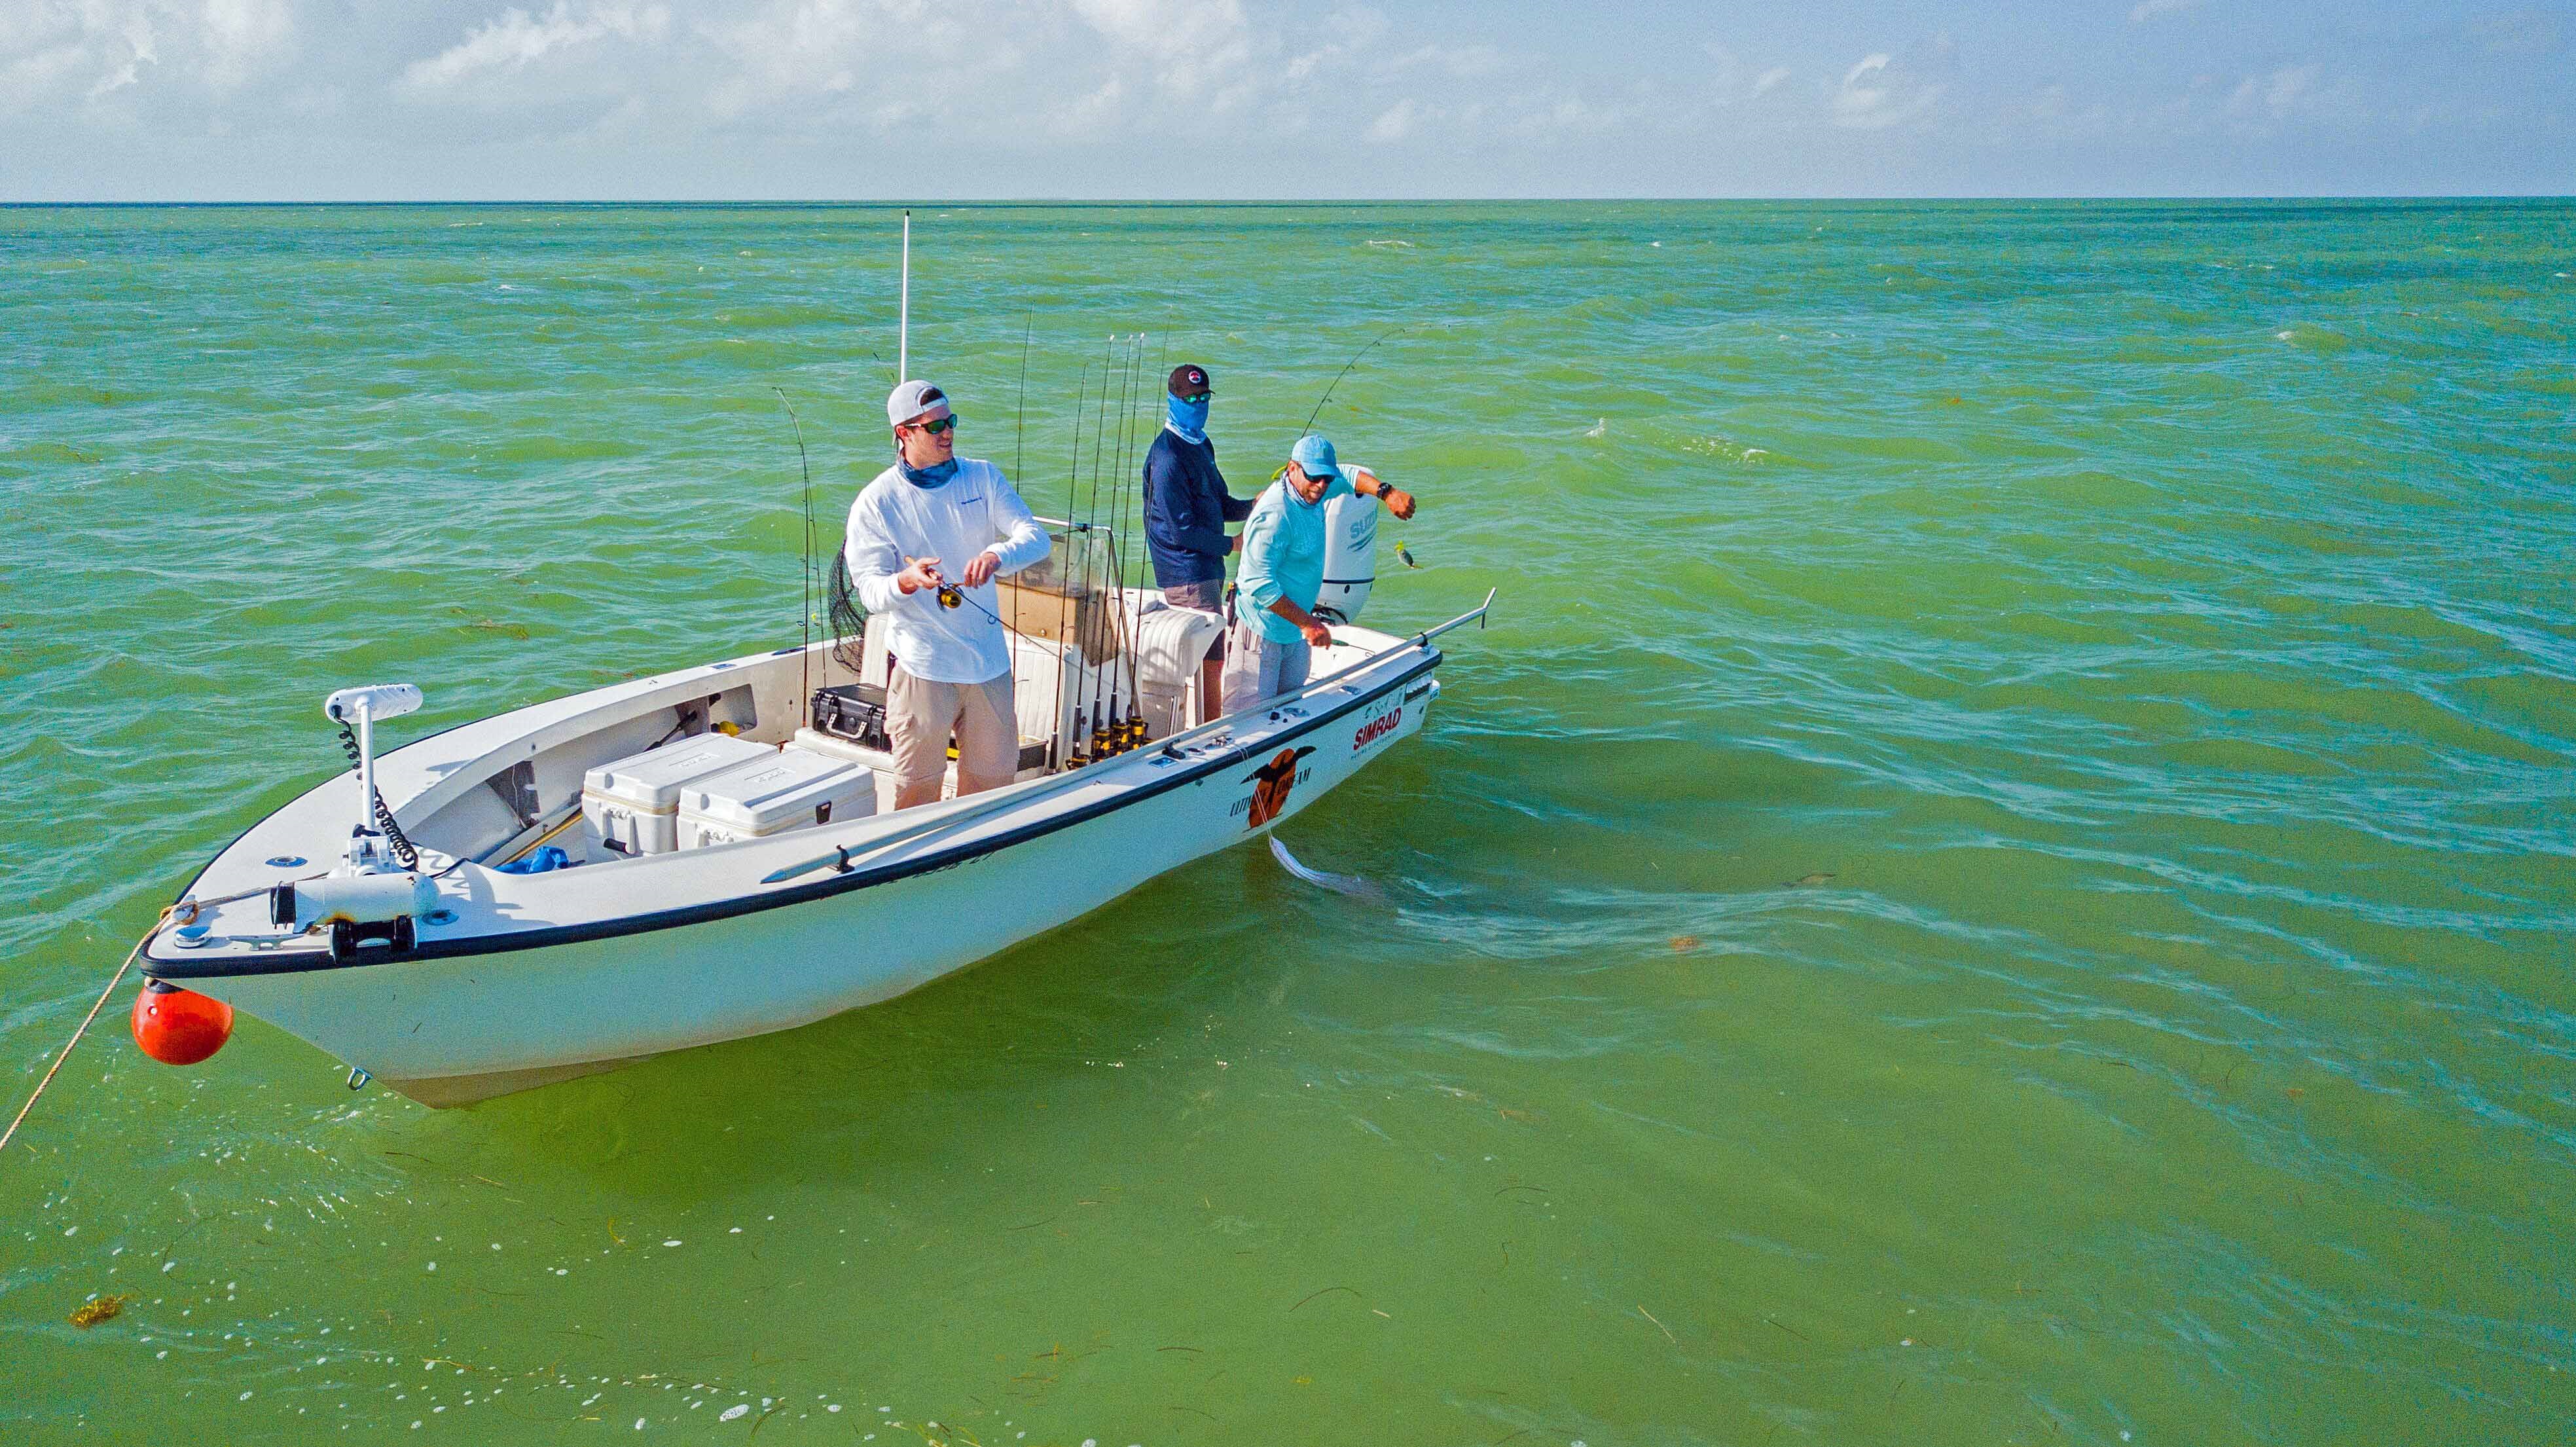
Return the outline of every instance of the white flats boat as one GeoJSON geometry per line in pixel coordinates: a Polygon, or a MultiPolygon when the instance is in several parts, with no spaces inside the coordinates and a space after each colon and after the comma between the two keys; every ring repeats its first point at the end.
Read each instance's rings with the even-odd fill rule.
{"type": "Polygon", "coordinates": [[[324,783],[255,825],[205,867],[142,954],[147,1001],[193,991],[278,1025],[372,1078],[432,1106],[461,1104],[680,1049],[790,1028],[901,994],[1080,916],[1166,870],[1268,831],[1420,728],[1439,689],[1437,636],[1484,615],[1485,606],[1407,639],[1339,625],[1308,686],[1232,717],[1210,718],[1201,666],[1223,625],[1214,615],[1161,606],[1160,595],[1059,583],[1004,591],[1024,747],[1019,782],[994,791],[892,812],[891,761],[863,718],[887,658],[873,618],[857,650],[825,641],[616,684],[461,725],[373,758],[372,723],[418,705],[419,692],[395,685],[334,694],[330,715],[357,735],[358,770],[324,783]],[[1135,723],[1100,732],[1102,697],[1135,723]]]}

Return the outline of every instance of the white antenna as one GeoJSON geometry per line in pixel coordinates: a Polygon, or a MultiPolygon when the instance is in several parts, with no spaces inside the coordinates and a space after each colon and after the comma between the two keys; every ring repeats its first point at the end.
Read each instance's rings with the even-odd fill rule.
{"type": "Polygon", "coordinates": [[[909,249],[910,213],[908,209],[903,213],[901,294],[899,320],[899,341],[898,384],[908,380],[909,249]]]}

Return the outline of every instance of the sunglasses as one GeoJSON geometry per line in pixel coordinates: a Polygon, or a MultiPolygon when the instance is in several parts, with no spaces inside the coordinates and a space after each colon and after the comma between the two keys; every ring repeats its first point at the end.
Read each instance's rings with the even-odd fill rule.
{"type": "Polygon", "coordinates": [[[953,414],[948,417],[910,425],[935,436],[953,432],[960,419],[953,414]]]}
{"type": "Polygon", "coordinates": [[[1212,392],[1204,391],[1183,396],[1179,400],[1192,405],[1201,405],[1209,403],[1212,398],[1212,392]]]}

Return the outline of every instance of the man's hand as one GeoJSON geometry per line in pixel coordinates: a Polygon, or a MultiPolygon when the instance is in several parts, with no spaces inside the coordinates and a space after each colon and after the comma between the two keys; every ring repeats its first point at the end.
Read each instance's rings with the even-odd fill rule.
{"type": "Polygon", "coordinates": [[[1318,649],[1331,648],[1333,640],[1329,628],[1321,622],[1309,616],[1300,626],[1301,632],[1311,647],[1318,649]]]}
{"type": "Polygon", "coordinates": [[[899,592],[908,595],[938,587],[941,581],[937,560],[933,558],[905,558],[906,566],[896,574],[893,580],[899,592]]]}
{"type": "Polygon", "coordinates": [[[1244,543],[1244,536],[1239,533],[1230,538],[1228,552],[1236,554],[1241,553],[1244,543]]]}
{"type": "Polygon", "coordinates": [[[1415,499],[1409,493],[1386,484],[1370,470],[1353,467],[1349,471],[1353,479],[1353,490],[1363,496],[1372,496],[1384,503],[1399,520],[1410,520],[1415,510],[1415,499]]]}
{"type": "Polygon", "coordinates": [[[963,569],[962,580],[967,587],[979,587],[992,579],[1000,566],[1000,560],[994,552],[989,549],[976,555],[963,569]]]}

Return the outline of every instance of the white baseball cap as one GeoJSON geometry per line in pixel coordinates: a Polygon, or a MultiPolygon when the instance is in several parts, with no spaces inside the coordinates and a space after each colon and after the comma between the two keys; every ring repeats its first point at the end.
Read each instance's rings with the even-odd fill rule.
{"type": "Polygon", "coordinates": [[[900,426],[910,422],[947,400],[941,389],[928,382],[916,379],[900,383],[887,398],[887,413],[890,426],[900,426]]]}

